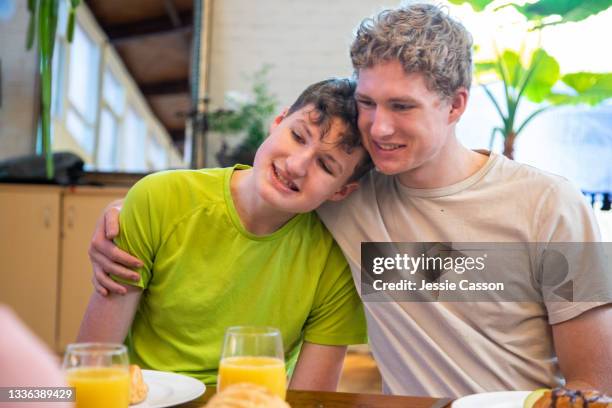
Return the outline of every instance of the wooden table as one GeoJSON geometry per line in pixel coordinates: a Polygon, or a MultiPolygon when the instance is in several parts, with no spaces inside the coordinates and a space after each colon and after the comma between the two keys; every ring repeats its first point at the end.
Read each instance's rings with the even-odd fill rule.
{"type": "MultiPolygon", "coordinates": [[[[441,398],[414,397],[362,394],[331,392],[297,391],[288,390],[287,395],[287,402],[294,408],[347,408],[351,407],[366,408],[441,408],[450,407],[451,400],[446,398],[441,398]]],[[[215,387],[207,386],[205,394],[195,400],[179,405],[180,408],[199,408],[203,407],[216,391],[215,387]]]]}

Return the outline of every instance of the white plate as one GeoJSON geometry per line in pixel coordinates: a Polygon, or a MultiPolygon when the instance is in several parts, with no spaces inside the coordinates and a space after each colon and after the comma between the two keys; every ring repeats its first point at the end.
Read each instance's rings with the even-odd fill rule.
{"type": "Polygon", "coordinates": [[[149,387],[148,394],[146,400],[139,404],[133,405],[130,408],[160,408],[167,407],[190,401],[197,398],[204,393],[206,388],[203,383],[193,378],[184,375],[168,372],[149,370],[142,370],[144,381],[149,387]]]}
{"type": "Polygon", "coordinates": [[[503,392],[495,392],[475,394],[460,398],[453,402],[451,408],[481,408],[485,407],[490,408],[522,408],[524,400],[531,393],[528,391],[507,391],[503,392]]]}

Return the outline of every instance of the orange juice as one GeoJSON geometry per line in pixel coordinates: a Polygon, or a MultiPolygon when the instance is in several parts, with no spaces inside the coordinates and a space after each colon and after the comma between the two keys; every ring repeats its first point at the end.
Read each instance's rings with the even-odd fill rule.
{"type": "Polygon", "coordinates": [[[129,387],[130,381],[128,367],[83,367],[68,370],[67,375],[68,382],[71,386],[76,388],[76,408],[126,408],[129,404],[129,387]]]}
{"type": "Polygon", "coordinates": [[[286,381],[285,364],[283,360],[270,357],[262,357],[240,356],[238,357],[231,357],[222,359],[219,368],[219,374],[218,387],[220,391],[233,384],[246,382],[261,385],[267,387],[269,391],[284,399],[286,394],[286,381]]]}

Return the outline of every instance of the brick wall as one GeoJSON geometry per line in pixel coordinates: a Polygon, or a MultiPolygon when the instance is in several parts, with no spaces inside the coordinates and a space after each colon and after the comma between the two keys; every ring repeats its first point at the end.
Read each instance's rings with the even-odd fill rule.
{"type": "MultiPolygon", "coordinates": [[[[384,8],[397,6],[400,1],[388,0],[222,0],[215,0],[213,14],[210,83],[211,108],[222,106],[225,92],[232,90],[249,91],[249,82],[244,76],[253,73],[266,64],[271,64],[272,68],[269,74],[271,91],[279,98],[281,106],[288,106],[308,84],[333,76],[349,76],[352,72],[348,52],[354,31],[362,19],[384,8]]],[[[209,139],[209,150],[208,163],[214,163],[214,154],[220,146],[220,138],[212,134],[209,139]]]]}
{"type": "Polygon", "coordinates": [[[36,58],[34,50],[27,52],[25,48],[27,27],[29,14],[26,1],[15,1],[16,7],[15,15],[8,21],[0,20],[0,60],[2,81],[1,85],[2,101],[0,108],[0,160],[13,156],[32,153],[34,149],[35,99],[36,58]]]}

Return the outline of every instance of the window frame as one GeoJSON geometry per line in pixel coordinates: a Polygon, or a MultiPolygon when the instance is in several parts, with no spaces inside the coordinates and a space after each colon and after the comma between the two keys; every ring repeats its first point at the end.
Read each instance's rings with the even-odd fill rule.
{"type": "MultiPolygon", "coordinates": [[[[52,130],[54,150],[70,150],[83,157],[88,170],[98,170],[101,163],[98,159],[102,116],[103,110],[107,109],[116,121],[117,128],[115,139],[113,172],[125,172],[127,168],[123,134],[127,112],[131,109],[142,119],[144,126],[144,143],[142,147],[144,168],[142,172],[171,167],[186,167],[183,157],[173,144],[169,134],[152,112],[147,102],[116,52],[90,11],[84,3],[76,9],[76,23],[98,48],[99,55],[97,75],[95,79],[96,95],[96,103],[93,123],[87,120],[69,98],[68,92],[70,84],[71,45],[67,42],[66,34],[59,24],[56,39],[57,73],[55,77],[52,104],[52,130]],[[91,153],[87,151],[71,133],[67,127],[68,110],[73,112],[83,123],[91,128],[93,137],[91,153]],[[103,93],[106,70],[111,73],[123,88],[124,97],[123,112],[117,112],[106,100],[103,93]],[[162,167],[151,162],[147,154],[150,138],[155,138],[157,144],[166,151],[166,166],[162,167]]],[[[61,12],[66,13],[67,9],[62,6],[61,12]]],[[[60,16],[60,20],[65,19],[66,15],[60,16]]],[[[110,170],[103,168],[105,172],[110,170]]]]}

